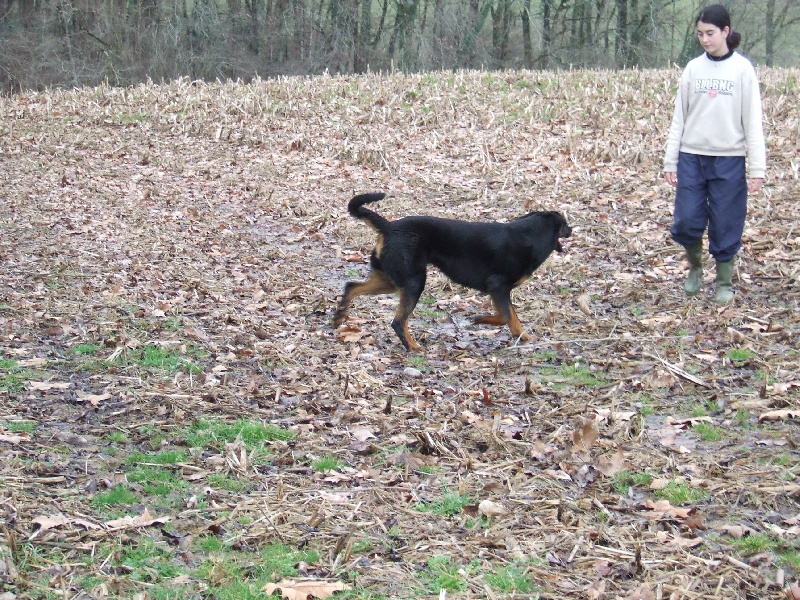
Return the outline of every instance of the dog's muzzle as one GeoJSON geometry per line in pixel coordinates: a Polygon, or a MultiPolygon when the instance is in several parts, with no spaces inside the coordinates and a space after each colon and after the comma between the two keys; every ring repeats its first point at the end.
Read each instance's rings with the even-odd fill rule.
{"type": "Polygon", "coordinates": [[[563,247],[560,242],[560,238],[568,238],[571,236],[572,230],[567,224],[563,224],[560,229],[558,237],[556,241],[555,250],[560,253],[564,251],[563,247]]]}

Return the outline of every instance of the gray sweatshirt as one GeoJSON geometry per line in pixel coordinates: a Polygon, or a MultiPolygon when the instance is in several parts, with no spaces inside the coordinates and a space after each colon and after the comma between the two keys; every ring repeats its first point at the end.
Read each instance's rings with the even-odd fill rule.
{"type": "Polygon", "coordinates": [[[748,59],[734,51],[729,57],[723,60],[712,60],[705,53],[689,62],[682,74],[673,117],[667,140],[664,164],[664,171],[676,172],[679,152],[711,156],[748,156],[748,177],[753,178],[764,178],[766,167],[766,155],[762,121],[762,109],[758,80],[754,68],[748,59]]]}

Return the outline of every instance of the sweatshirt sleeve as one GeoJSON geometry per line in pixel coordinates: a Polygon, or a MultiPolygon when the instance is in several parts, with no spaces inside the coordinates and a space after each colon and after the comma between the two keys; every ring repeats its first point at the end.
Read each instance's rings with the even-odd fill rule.
{"type": "Polygon", "coordinates": [[[747,147],[748,161],[748,177],[753,178],[764,178],[766,170],[766,153],[763,129],[763,116],[761,98],[758,80],[755,71],[751,66],[744,78],[744,85],[742,101],[742,118],[747,147]]]}
{"type": "Polygon", "coordinates": [[[664,172],[677,172],[678,159],[685,121],[685,116],[688,109],[688,102],[687,83],[690,79],[689,74],[689,66],[682,73],[677,92],[675,102],[673,116],[667,139],[664,162],[664,172]]]}

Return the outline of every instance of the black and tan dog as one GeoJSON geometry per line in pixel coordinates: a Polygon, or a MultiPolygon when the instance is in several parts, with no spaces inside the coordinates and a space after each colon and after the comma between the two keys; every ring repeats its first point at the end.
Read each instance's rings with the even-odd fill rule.
{"type": "Polygon", "coordinates": [[[419,346],[408,331],[408,320],[418,301],[426,283],[427,265],[432,263],[454,282],[489,294],[497,314],[478,317],[474,322],[497,325],[507,324],[513,335],[523,339],[527,337],[511,303],[510,291],[521,284],[555,251],[563,251],[559,239],[571,236],[571,229],[562,215],[555,211],[533,212],[507,223],[489,222],[471,222],[425,216],[413,216],[391,221],[364,207],[385,197],[382,192],[355,196],[347,205],[351,216],[367,221],[378,233],[378,240],[371,256],[371,275],[365,282],[347,282],[335,315],[334,324],[337,328],[345,320],[350,303],[357,296],[400,292],[400,303],[392,322],[392,327],[407,350],[420,350],[419,346]]]}

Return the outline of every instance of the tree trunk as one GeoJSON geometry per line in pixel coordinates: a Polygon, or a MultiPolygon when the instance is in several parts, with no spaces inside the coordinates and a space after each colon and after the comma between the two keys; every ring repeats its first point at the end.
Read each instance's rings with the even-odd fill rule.
{"type": "Polygon", "coordinates": [[[355,48],[354,54],[353,69],[355,73],[365,73],[369,65],[369,55],[371,31],[371,0],[360,0],[360,17],[354,21],[354,26],[355,48]]]}
{"type": "Polygon", "coordinates": [[[492,53],[498,67],[502,67],[508,55],[508,49],[509,29],[511,11],[510,0],[499,0],[496,8],[490,5],[490,9],[492,20],[492,40],[493,44],[492,53]]]}
{"type": "Polygon", "coordinates": [[[765,58],[766,66],[770,67],[773,65],[774,57],[775,25],[775,0],[767,0],[766,2],[765,47],[765,58]]]}
{"type": "Polygon", "coordinates": [[[523,63],[526,69],[533,69],[533,59],[531,35],[530,10],[531,9],[530,0],[524,0],[522,14],[521,13],[523,45],[523,63]]]}
{"type": "Polygon", "coordinates": [[[550,56],[552,44],[552,16],[553,0],[542,0],[542,57],[540,62],[542,68],[548,68],[550,60],[550,56]]]}
{"type": "Polygon", "coordinates": [[[628,0],[615,0],[617,12],[615,44],[615,63],[617,69],[624,69],[627,65],[628,17],[628,0]]]}

